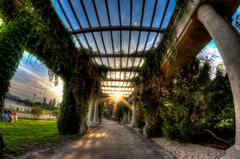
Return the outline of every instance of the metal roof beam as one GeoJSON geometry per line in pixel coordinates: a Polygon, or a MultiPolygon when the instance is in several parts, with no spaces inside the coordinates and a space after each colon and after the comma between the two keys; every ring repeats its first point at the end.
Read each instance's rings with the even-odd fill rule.
{"type": "Polygon", "coordinates": [[[101,81],[103,82],[132,82],[132,79],[105,79],[103,80],[101,81]]]}
{"type": "Polygon", "coordinates": [[[106,85],[101,85],[101,87],[106,87],[117,88],[121,88],[119,87],[124,88],[130,88],[134,89],[134,87],[132,86],[120,86],[112,85],[108,85],[104,84],[106,85]]]}
{"type": "Polygon", "coordinates": [[[135,58],[133,57],[138,58],[144,58],[148,55],[144,54],[93,54],[89,55],[90,57],[95,58],[125,58],[123,57],[132,58],[130,57],[135,58]]]}
{"type": "Polygon", "coordinates": [[[133,67],[135,68],[107,68],[108,71],[114,71],[127,72],[140,72],[141,70],[138,66],[137,68],[133,67]]]}
{"type": "Polygon", "coordinates": [[[79,34],[93,32],[111,31],[138,31],[153,32],[162,33],[165,31],[163,30],[158,28],[152,27],[135,26],[104,26],[100,27],[93,27],[80,30],[82,29],[80,29],[72,31],[71,34],[79,34]]]}

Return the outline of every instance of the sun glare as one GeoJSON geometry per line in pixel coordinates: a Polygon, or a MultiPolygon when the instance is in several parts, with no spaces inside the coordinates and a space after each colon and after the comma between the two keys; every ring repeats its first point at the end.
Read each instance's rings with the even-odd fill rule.
{"type": "Polygon", "coordinates": [[[121,98],[122,97],[120,93],[115,93],[114,95],[114,99],[115,101],[119,101],[121,98]]]}

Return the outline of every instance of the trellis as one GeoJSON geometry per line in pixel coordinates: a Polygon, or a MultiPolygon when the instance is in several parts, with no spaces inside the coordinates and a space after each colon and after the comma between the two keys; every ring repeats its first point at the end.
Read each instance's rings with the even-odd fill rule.
{"type": "Polygon", "coordinates": [[[163,1],[158,0],[152,0],[153,4],[150,10],[152,14],[150,18],[150,24],[146,25],[143,25],[144,18],[146,13],[146,4],[150,1],[142,0],[141,4],[137,4],[137,1],[129,0],[128,3],[130,10],[129,21],[129,25],[123,25],[122,19],[124,10],[120,9],[124,1],[116,0],[117,10],[114,10],[115,14],[117,12],[118,17],[117,17],[119,25],[114,25],[110,13],[111,9],[108,0],[100,1],[103,3],[104,9],[99,12],[99,5],[96,0],[88,1],[93,9],[92,12],[87,8],[86,1],[82,0],[78,0],[80,7],[76,10],[76,1],[68,0],[56,0],[60,10],[56,10],[64,15],[61,18],[64,23],[66,19],[65,23],[66,27],[69,26],[69,31],[72,35],[76,44],[82,49],[90,50],[89,54],[94,62],[100,65],[105,65],[108,69],[108,77],[102,83],[102,87],[112,90],[112,88],[124,88],[113,91],[107,91],[103,90],[103,92],[112,95],[117,92],[127,97],[134,90],[128,88],[133,88],[132,83],[132,78],[138,77],[138,74],[146,56],[146,50],[153,49],[166,29],[163,29],[164,20],[170,20],[171,16],[167,16],[169,8],[174,1],[169,0],[165,0],[164,5],[158,8],[159,3],[163,1]],[[133,22],[133,5],[141,5],[141,9],[140,24],[136,26],[133,22]],[[119,42],[120,50],[116,51],[116,45],[114,33],[119,33],[119,42]],[[111,51],[107,50],[106,37],[104,34],[108,34],[108,39],[110,39],[111,51]],[[100,17],[105,11],[107,18],[107,25],[103,23],[100,17]],[[134,33],[137,33],[135,44],[136,48],[137,49],[131,50],[134,33]],[[142,45],[143,49],[139,51],[141,37],[145,33],[147,34],[142,45]],[[127,40],[128,46],[125,53],[123,47],[123,40],[127,40]],[[163,13],[160,19],[155,19],[157,11],[163,13]],[[96,26],[95,27],[91,18],[91,14],[96,16],[95,17],[96,26]],[[152,25],[155,21],[159,24],[156,28],[152,25]],[[128,38],[124,39],[124,33],[128,32],[128,38]],[[83,18],[79,18],[78,13],[83,13],[83,18]],[[154,37],[150,40],[150,34],[154,32],[154,37]],[[100,51],[100,45],[103,45],[103,51],[100,51]],[[77,30],[74,24],[74,22],[77,23],[77,30]],[[88,27],[83,27],[83,24],[87,24],[88,27]],[[149,49],[146,45],[150,45],[149,49]],[[96,34],[100,36],[98,38],[96,34]]]}

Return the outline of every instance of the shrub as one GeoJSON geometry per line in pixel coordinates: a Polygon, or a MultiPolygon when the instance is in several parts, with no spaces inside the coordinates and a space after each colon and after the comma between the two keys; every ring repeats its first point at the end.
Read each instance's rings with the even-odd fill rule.
{"type": "Polygon", "coordinates": [[[60,111],[59,109],[56,109],[52,111],[53,117],[54,115],[57,119],[59,117],[60,111]]]}
{"type": "Polygon", "coordinates": [[[40,116],[41,115],[44,113],[44,109],[40,107],[33,107],[31,112],[33,119],[38,119],[40,116]]]}

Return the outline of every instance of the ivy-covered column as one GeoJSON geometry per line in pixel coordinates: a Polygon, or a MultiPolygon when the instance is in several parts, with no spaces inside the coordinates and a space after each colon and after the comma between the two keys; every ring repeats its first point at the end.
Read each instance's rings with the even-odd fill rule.
{"type": "Polygon", "coordinates": [[[12,20],[3,24],[0,28],[0,65],[1,63],[0,72],[0,113],[2,112],[3,108],[4,100],[9,87],[10,81],[14,74],[21,58],[24,46],[27,40],[27,35],[26,33],[30,30],[25,26],[23,26],[22,21],[18,20],[14,21],[12,20]]]}
{"type": "Polygon", "coordinates": [[[79,124],[79,118],[76,112],[76,101],[74,96],[73,91],[74,86],[72,81],[69,79],[65,79],[64,82],[64,90],[63,101],[60,108],[60,115],[57,123],[59,131],[63,134],[75,134],[79,132],[80,125],[79,124]]]}

